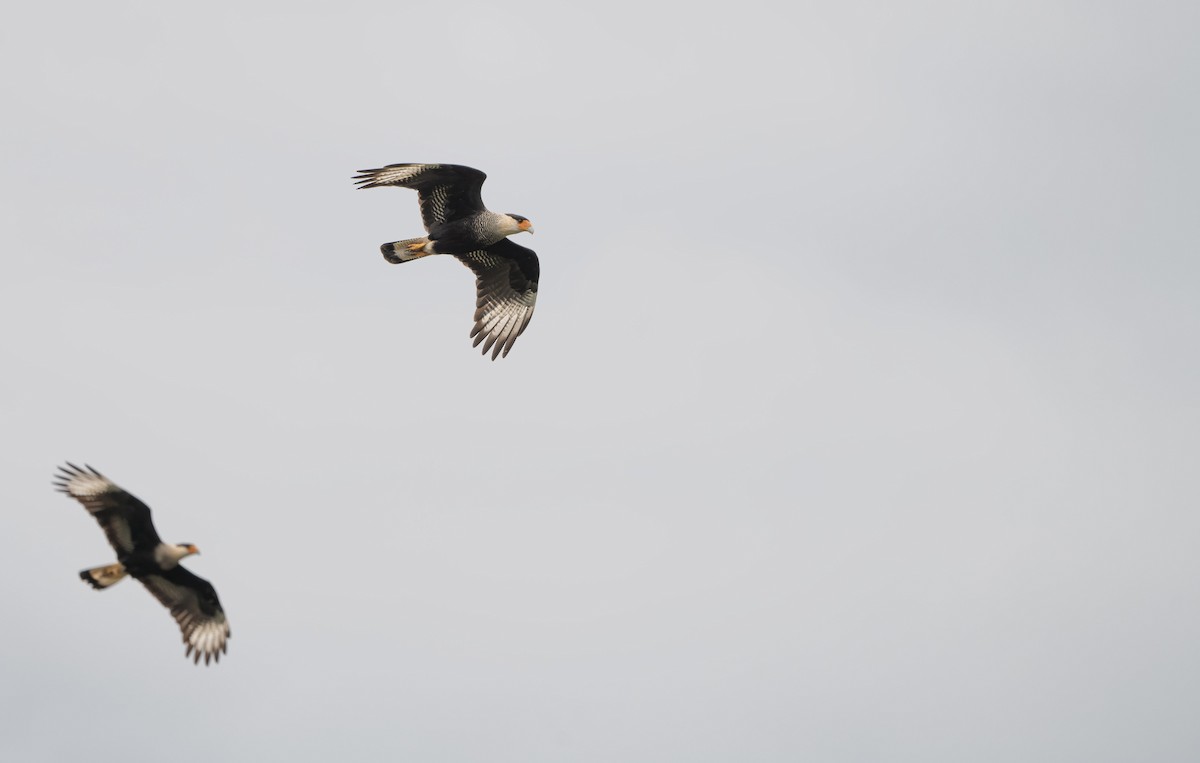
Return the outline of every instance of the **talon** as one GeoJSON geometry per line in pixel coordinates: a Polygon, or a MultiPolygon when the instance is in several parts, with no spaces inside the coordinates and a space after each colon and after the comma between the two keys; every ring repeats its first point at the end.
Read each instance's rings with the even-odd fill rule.
{"type": "Polygon", "coordinates": [[[427,244],[427,242],[418,242],[407,245],[409,251],[414,253],[419,252],[423,250],[427,244]]]}

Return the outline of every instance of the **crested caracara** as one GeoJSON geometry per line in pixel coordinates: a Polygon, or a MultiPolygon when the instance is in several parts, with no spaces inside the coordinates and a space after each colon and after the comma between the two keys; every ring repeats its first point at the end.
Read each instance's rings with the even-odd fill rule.
{"type": "Polygon", "coordinates": [[[379,169],[363,170],[355,178],[360,188],[393,186],[416,189],[426,236],[383,244],[380,249],[388,262],[398,264],[433,254],[453,255],[477,275],[477,306],[472,333],[475,347],[484,342],[483,354],[492,348],[492,360],[507,355],[513,344],[529,323],[537,297],[539,270],[538,258],[533,251],[510,241],[507,237],[522,232],[534,233],[531,222],[521,215],[496,213],[486,209],[481,199],[481,187],[487,176],[481,171],[465,166],[445,164],[393,164],[379,169]]]}
{"type": "Polygon", "coordinates": [[[80,502],[99,523],[117,555],[118,562],[82,571],[80,577],[96,589],[103,590],[115,584],[128,575],[140,581],[170,612],[181,628],[187,656],[194,654],[193,662],[216,660],[226,651],[231,632],[227,619],[212,585],[179,565],[181,559],[200,552],[195,545],[163,543],[155,530],[148,506],[90,467],[82,469],[68,462],[55,476],[55,487],[80,502]]]}

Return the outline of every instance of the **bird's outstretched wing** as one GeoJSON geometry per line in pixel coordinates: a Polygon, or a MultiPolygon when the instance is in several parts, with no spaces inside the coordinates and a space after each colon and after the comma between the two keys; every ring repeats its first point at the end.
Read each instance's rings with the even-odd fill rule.
{"type": "Polygon", "coordinates": [[[184,656],[193,656],[193,662],[198,663],[202,656],[206,665],[212,660],[219,661],[221,655],[227,652],[227,641],[231,636],[231,630],[214,588],[210,583],[179,565],[172,569],[139,578],[142,583],[170,612],[180,627],[184,643],[188,646],[184,656]]]}
{"type": "Polygon", "coordinates": [[[487,176],[481,171],[466,166],[446,164],[393,164],[382,168],[362,170],[354,179],[362,189],[384,186],[396,186],[418,190],[420,208],[426,231],[431,231],[434,226],[485,210],[481,197],[481,187],[487,176]]]}
{"type": "Polygon", "coordinates": [[[137,498],[120,487],[89,466],[82,468],[68,462],[65,466],[60,466],[53,485],[60,491],[78,500],[99,522],[109,542],[120,558],[135,552],[152,551],[161,542],[152,522],[149,507],[137,498]]]}
{"type": "Polygon", "coordinates": [[[483,341],[483,355],[492,349],[492,360],[507,355],[518,336],[524,331],[532,316],[537,298],[539,271],[539,263],[535,252],[506,238],[482,250],[453,255],[477,274],[477,309],[474,316],[475,324],[471,334],[477,347],[483,341]]]}

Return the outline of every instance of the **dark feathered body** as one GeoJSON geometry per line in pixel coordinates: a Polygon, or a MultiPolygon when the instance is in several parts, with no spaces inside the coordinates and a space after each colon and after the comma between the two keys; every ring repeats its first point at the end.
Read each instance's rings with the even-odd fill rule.
{"type": "Polygon", "coordinates": [[[494,214],[485,210],[484,212],[435,224],[430,227],[427,238],[434,242],[436,253],[441,254],[459,255],[485,248],[505,238],[506,234],[495,230],[494,214]]]}

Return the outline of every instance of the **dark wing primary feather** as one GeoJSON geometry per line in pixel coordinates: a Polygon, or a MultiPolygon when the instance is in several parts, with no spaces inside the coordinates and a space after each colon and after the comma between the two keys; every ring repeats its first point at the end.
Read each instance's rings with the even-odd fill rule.
{"type": "Polygon", "coordinates": [[[420,207],[424,225],[429,233],[435,225],[478,213],[485,209],[481,197],[481,187],[487,176],[481,171],[466,166],[445,164],[393,164],[382,168],[363,170],[354,178],[361,189],[385,186],[396,186],[418,190],[420,207]]]}
{"type": "Polygon", "coordinates": [[[476,322],[471,334],[475,338],[474,347],[484,341],[483,354],[493,348],[492,359],[507,355],[518,336],[524,331],[532,316],[537,298],[539,267],[537,256],[533,251],[505,238],[483,250],[453,255],[469,267],[477,276],[477,308],[474,318],[476,322]]]}
{"type": "Polygon", "coordinates": [[[198,663],[202,655],[207,666],[211,660],[219,661],[220,655],[227,652],[227,640],[232,636],[229,625],[214,588],[210,583],[180,566],[168,570],[139,578],[142,583],[170,612],[180,627],[184,643],[188,646],[184,656],[194,655],[193,662],[198,663]]]}
{"type": "Polygon", "coordinates": [[[89,466],[82,468],[68,462],[66,466],[60,466],[54,482],[55,488],[79,501],[98,521],[119,558],[137,551],[152,551],[161,542],[152,522],[149,507],[89,466]]]}

